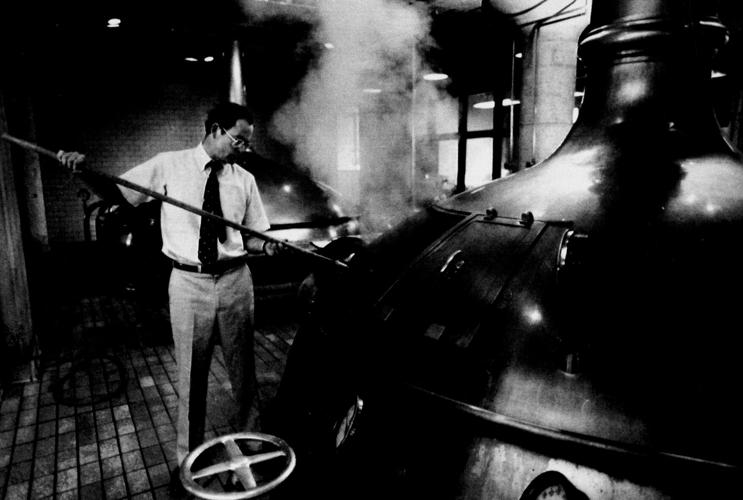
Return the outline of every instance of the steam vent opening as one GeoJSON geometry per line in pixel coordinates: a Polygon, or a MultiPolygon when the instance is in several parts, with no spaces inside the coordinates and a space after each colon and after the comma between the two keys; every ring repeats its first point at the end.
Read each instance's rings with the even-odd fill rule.
{"type": "Polygon", "coordinates": [[[736,0],[232,0],[197,6],[172,0],[143,2],[73,0],[19,4],[13,15],[0,16],[0,277],[0,498],[182,498],[185,490],[193,498],[512,500],[539,498],[586,500],[738,498],[743,470],[743,426],[740,421],[743,248],[743,2],[736,0]],[[201,285],[194,304],[180,302],[179,286],[201,285]],[[209,114],[216,103],[228,103],[242,118],[209,114]],[[135,207],[121,197],[123,187],[147,200],[135,207]],[[59,164],[77,153],[86,157],[74,170],[59,164]],[[123,178],[145,180],[144,191],[121,183],[123,178]],[[241,297],[227,309],[223,298],[241,297]]]}

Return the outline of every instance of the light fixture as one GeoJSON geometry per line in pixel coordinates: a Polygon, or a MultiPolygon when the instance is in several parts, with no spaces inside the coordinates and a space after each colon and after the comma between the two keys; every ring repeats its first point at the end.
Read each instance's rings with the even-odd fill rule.
{"type": "Polygon", "coordinates": [[[121,19],[117,18],[109,18],[107,22],[107,27],[110,28],[116,28],[120,27],[121,23],[121,19]]]}
{"type": "Polygon", "coordinates": [[[214,61],[214,57],[212,56],[207,56],[203,58],[204,63],[205,62],[210,62],[214,61]]]}
{"type": "Polygon", "coordinates": [[[518,52],[514,54],[514,57],[518,59],[521,59],[523,57],[523,53],[522,52],[518,52]]]}
{"type": "Polygon", "coordinates": [[[198,59],[194,57],[185,57],[185,61],[190,62],[198,62],[198,59]]]}
{"type": "Polygon", "coordinates": [[[495,106],[495,101],[491,100],[487,100],[489,101],[482,101],[474,104],[473,107],[479,109],[493,109],[495,106]]]}
{"type": "Polygon", "coordinates": [[[379,88],[366,88],[362,89],[362,92],[370,94],[378,94],[382,92],[383,91],[379,88]]]}
{"type": "Polygon", "coordinates": [[[431,72],[433,73],[428,73],[424,75],[423,74],[423,79],[427,81],[439,81],[448,79],[448,75],[444,73],[431,72]]]}
{"type": "Polygon", "coordinates": [[[506,107],[509,106],[514,106],[520,104],[520,100],[514,99],[506,98],[502,100],[502,106],[506,107]]]}
{"type": "Polygon", "coordinates": [[[726,73],[718,71],[719,70],[712,70],[711,74],[711,78],[719,78],[727,76],[726,73]]]}
{"type": "Polygon", "coordinates": [[[334,44],[330,43],[331,42],[327,42],[323,44],[326,49],[330,50],[335,48],[334,44]]]}

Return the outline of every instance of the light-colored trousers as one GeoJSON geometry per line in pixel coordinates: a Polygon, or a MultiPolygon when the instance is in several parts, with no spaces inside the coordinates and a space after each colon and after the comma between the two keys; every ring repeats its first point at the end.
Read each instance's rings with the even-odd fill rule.
{"type": "Polygon", "coordinates": [[[238,420],[246,427],[257,385],[255,370],[254,345],[254,303],[252,277],[247,265],[241,265],[220,275],[203,274],[173,269],[170,277],[169,288],[170,315],[178,373],[177,458],[180,465],[188,453],[203,442],[204,436],[208,375],[215,343],[218,339],[221,345],[235,400],[238,405],[238,420]]]}

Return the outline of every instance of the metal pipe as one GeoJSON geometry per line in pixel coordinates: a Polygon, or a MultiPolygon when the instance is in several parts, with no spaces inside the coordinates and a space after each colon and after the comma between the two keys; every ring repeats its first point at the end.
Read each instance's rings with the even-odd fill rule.
{"type": "MultiPolygon", "coordinates": [[[[269,236],[264,233],[247,227],[188,204],[113,175],[83,167],[78,167],[76,171],[108,180],[117,184],[147,195],[153,198],[207,218],[218,221],[227,226],[254,237],[270,242],[277,243],[314,259],[346,269],[351,269],[345,263],[320,255],[285,241],[269,236]]],[[[6,133],[2,133],[1,138],[29,150],[58,161],[57,155],[55,152],[32,143],[12,136],[6,133]]]]}
{"type": "Polygon", "coordinates": [[[530,164],[540,163],[544,158],[537,159],[537,150],[536,146],[537,134],[537,125],[539,90],[539,36],[542,28],[546,26],[573,19],[584,15],[587,11],[587,2],[584,0],[584,4],[582,7],[570,8],[578,0],[573,0],[553,14],[549,16],[536,21],[532,21],[519,26],[523,27],[534,23],[532,30],[532,39],[534,55],[533,70],[534,78],[533,89],[532,118],[533,124],[532,128],[531,155],[530,164]]]}
{"type": "Polygon", "coordinates": [[[241,58],[241,50],[239,40],[234,40],[232,44],[231,55],[229,63],[229,101],[242,105],[246,105],[247,101],[243,77],[241,58]]]}
{"type": "Polygon", "coordinates": [[[411,147],[410,179],[411,193],[411,202],[414,209],[416,205],[416,129],[415,125],[416,117],[416,87],[417,71],[416,66],[417,62],[416,53],[417,46],[414,42],[411,51],[411,100],[410,123],[411,147]]]}
{"type": "MultiPolygon", "coordinates": [[[[518,170],[518,168],[514,161],[515,133],[514,135],[515,115],[515,107],[513,103],[515,96],[515,91],[516,79],[515,75],[516,67],[516,39],[512,43],[511,66],[511,75],[509,99],[510,99],[509,112],[509,126],[508,149],[508,156],[509,170],[518,170]]],[[[500,104],[496,102],[495,105],[497,106],[500,104]]],[[[524,56],[522,53],[522,59],[524,56]]]]}

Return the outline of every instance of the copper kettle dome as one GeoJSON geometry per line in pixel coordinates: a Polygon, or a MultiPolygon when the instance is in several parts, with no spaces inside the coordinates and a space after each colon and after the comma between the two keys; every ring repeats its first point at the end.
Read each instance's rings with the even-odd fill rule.
{"type": "Polygon", "coordinates": [[[726,29],[697,2],[650,1],[594,2],[591,24],[581,36],[579,51],[588,71],[584,101],[577,122],[556,152],[541,164],[455,197],[442,206],[444,210],[482,215],[494,222],[513,220],[526,227],[542,224],[541,233],[511,269],[504,288],[493,302],[498,315],[488,330],[476,333],[499,361],[488,365],[493,375],[477,404],[486,409],[541,428],[557,429],[621,448],[647,447],[648,453],[736,468],[743,466],[739,452],[743,434],[736,422],[733,394],[739,392],[743,380],[735,365],[740,352],[739,285],[743,276],[743,168],[740,155],[723,139],[708,99],[712,54],[726,39],[726,29]]]}
{"type": "Polygon", "coordinates": [[[743,170],[740,154],[723,139],[707,96],[709,90],[711,57],[728,35],[704,2],[651,0],[596,1],[578,49],[589,73],[579,117],[564,142],[548,159],[530,168],[463,193],[426,210],[372,243],[357,265],[368,269],[356,295],[349,293],[358,283],[348,282],[312,299],[328,313],[322,331],[337,339],[340,351],[351,357],[369,406],[388,404],[390,421],[411,423],[405,433],[390,425],[384,431],[412,443],[398,466],[436,498],[516,498],[537,471],[564,466],[589,489],[608,476],[617,492],[628,483],[635,486],[628,495],[650,498],[689,497],[733,493],[743,472],[743,431],[736,407],[743,380],[738,361],[741,352],[740,285],[743,281],[743,170]],[[444,478],[458,470],[457,481],[446,489],[444,478]]]}

